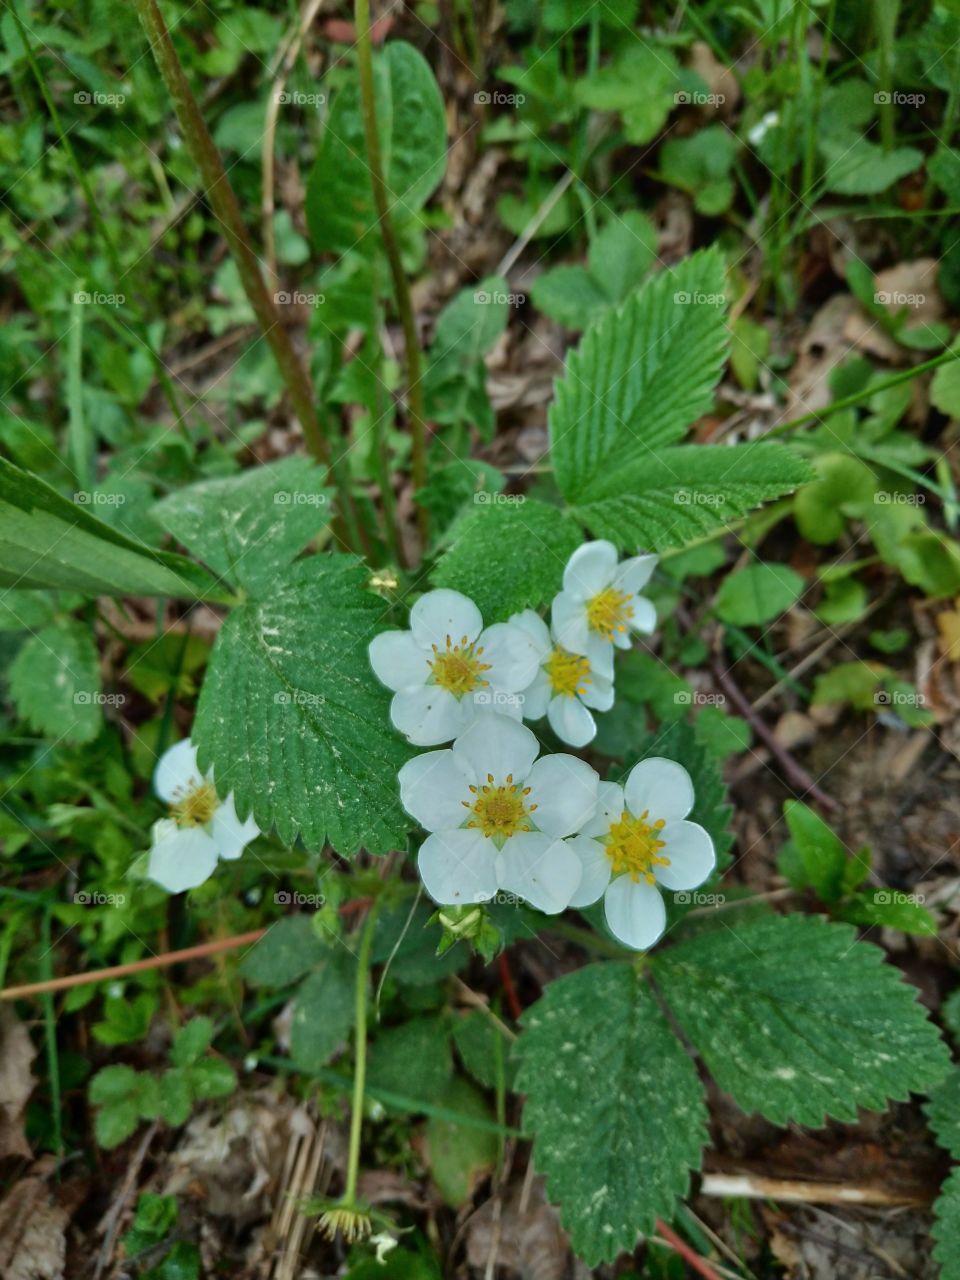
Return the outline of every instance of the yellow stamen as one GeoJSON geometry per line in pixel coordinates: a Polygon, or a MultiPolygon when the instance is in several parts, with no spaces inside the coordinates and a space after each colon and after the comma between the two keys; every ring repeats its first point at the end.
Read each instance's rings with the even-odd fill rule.
{"type": "Polygon", "coordinates": [[[199,827],[204,826],[211,821],[218,806],[219,802],[215,788],[211,782],[203,782],[179,797],[171,806],[171,815],[179,827],[199,827]]]}
{"type": "Polygon", "coordinates": [[[624,633],[627,628],[627,623],[633,616],[633,609],[628,603],[631,597],[627,594],[608,587],[591,598],[587,603],[587,616],[589,628],[611,641],[615,632],[624,633]]]}
{"type": "Polygon", "coordinates": [[[614,875],[628,874],[635,883],[642,877],[651,885],[655,882],[653,867],[670,865],[670,859],[658,853],[667,843],[657,837],[665,825],[665,820],[648,821],[649,811],[645,810],[638,819],[625,810],[619,820],[611,824],[605,841],[606,851],[614,875]]]}
{"type": "Polygon", "coordinates": [[[478,789],[472,786],[470,790],[476,797],[472,804],[466,800],[461,802],[471,815],[465,826],[469,828],[478,829],[486,837],[493,839],[499,844],[519,831],[529,831],[534,829],[530,816],[538,806],[527,801],[531,789],[514,784],[512,774],[507,776],[504,785],[498,786],[494,784],[492,775],[488,775],[488,783],[478,789]]]}
{"type": "Polygon", "coordinates": [[[434,658],[429,662],[432,672],[432,679],[436,684],[452,693],[458,698],[488,684],[482,673],[489,670],[491,664],[482,662],[483,646],[477,647],[469,642],[465,635],[456,646],[448,634],[446,638],[446,647],[442,652],[437,645],[433,645],[434,658]]]}
{"type": "Polygon", "coordinates": [[[570,697],[587,692],[585,686],[591,681],[590,666],[587,658],[567,652],[560,648],[554,648],[544,668],[548,676],[554,694],[570,697]]]}

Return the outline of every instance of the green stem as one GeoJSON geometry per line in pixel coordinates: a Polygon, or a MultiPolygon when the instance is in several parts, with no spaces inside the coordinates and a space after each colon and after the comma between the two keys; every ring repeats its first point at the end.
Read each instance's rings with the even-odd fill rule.
{"type": "Polygon", "coordinates": [[[363,930],[358,957],[355,1003],[355,1060],[347,1173],[343,1200],[344,1205],[355,1206],[359,1171],[361,1135],[366,1077],[367,1035],[367,1018],[370,957],[379,904],[379,898],[371,905],[363,930]]]}
{"type": "MultiPolygon", "coordinates": [[[[420,353],[410,292],[390,214],[377,122],[369,12],[369,0],[355,0],[355,21],[361,102],[371,186],[382,240],[392,276],[395,298],[404,336],[408,389],[407,404],[410,421],[412,477],[415,492],[425,488],[427,481],[427,455],[420,353]]],[[[429,528],[429,513],[423,505],[417,505],[417,518],[423,549],[426,550],[429,528]]]]}
{"type": "MultiPolygon", "coordinates": [[[[57,1041],[56,1013],[53,993],[48,991],[41,998],[43,1009],[53,1131],[53,1147],[59,1157],[63,1153],[61,1085],[57,1041]]],[[[41,929],[41,937],[43,949],[42,968],[42,979],[53,979],[53,951],[51,923],[52,913],[49,904],[44,911],[41,929]]]]}
{"type": "Polygon", "coordinates": [[[357,549],[365,540],[358,523],[347,476],[341,462],[332,458],[330,446],[321,428],[309,376],[271,298],[247,234],[237,198],[231,186],[219,152],[209,132],[186,77],[156,0],[133,0],[172,103],[188,151],[199,172],[213,212],[219,222],[243,286],[259,326],[277,362],[295,412],[301,424],[308,452],[327,469],[339,492],[341,515],[347,526],[351,544],[357,549]]]}

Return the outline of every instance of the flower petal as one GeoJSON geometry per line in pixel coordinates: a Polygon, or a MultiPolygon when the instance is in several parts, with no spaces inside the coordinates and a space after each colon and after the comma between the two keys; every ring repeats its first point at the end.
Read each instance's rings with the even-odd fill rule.
{"type": "Polygon", "coordinates": [[[496,847],[476,830],[460,829],[431,834],[420,848],[418,859],[418,870],[428,894],[440,905],[461,905],[487,901],[496,893],[498,885],[496,870],[496,847]]]}
{"type": "Polygon", "coordinates": [[[596,724],[594,718],[578,697],[562,695],[552,699],[548,707],[548,721],[555,734],[564,742],[576,748],[582,748],[596,736],[596,724]]]}
{"type": "Polygon", "coordinates": [[[211,835],[220,858],[228,860],[239,858],[246,846],[261,833],[251,814],[244,822],[239,819],[231,793],[219,806],[214,814],[211,826],[211,835]]]}
{"type": "Polygon", "coordinates": [[[564,842],[574,852],[581,864],[581,880],[568,905],[576,908],[588,906],[599,900],[610,881],[611,865],[603,846],[596,840],[583,835],[578,835],[564,842]]]}
{"type": "Polygon", "coordinates": [[[530,770],[526,780],[530,790],[528,801],[538,806],[533,815],[533,821],[541,830],[554,837],[562,837],[574,834],[595,815],[600,780],[594,769],[584,761],[568,754],[555,754],[539,759],[530,770]]]}
{"type": "Polygon", "coordinates": [[[663,933],[666,922],[666,912],[663,899],[657,888],[642,878],[635,883],[629,875],[622,875],[612,880],[604,895],[605,917],[610,930],[618,940],[634,950],[645,950],[652,946],[663,933]]]}
{"type": "Polygon", "coordinates": [[[618,567],[613,584],[616,589],[629,595],[637,595],[647,584],[659,560],[659,556],[651,554],[633,557],[622,562],[618,567]]]}
{"type": "Polygon", "coordinates": [[[482,617],[479,610],[472,600],[459,592],[448,589],[438,589],[427,593],[418,599],[410,611],[410,625],[413,638],[420,647],[429,650],[433,644],[444,649],[448,634],[454,644],[459,644],[465,635],[469,643],[476,639],[482,628],[482,617]]]}
{"type": "Polygon", "coordinates": [[[483,649],[482,660],[491,667],[485,674],[491,688],[507,692],[518,692],[524,690],[532,681],[539,667],[540,655],[537,647],[527,630],[510,623],[498,623],[481,632],[478,647],[483,649]]]}
{"type": "Polygon", "coordinates": [[[592,836],[607,836],[611,824],[620,820],[625,807],[623,789],[621,785],[610,782],[601,781],[598,786],[597,804],[594,816],[582,827],[581,834],[592,836]]]}
{"type": "Polygon", "coordinates": [[[566,909],[579,883],[581,872],[580,861],[563,841],[553,839],[541,832],[520,832],[506,841],[497,859],[497,873],[500,888],[521,897],[530,905],[548,914],[556,914],[566,909]]]}
{"type": "Polygon", "coordinates": [[[485,781],[489,773],[499,785],[510,774],[517,783],[525,780],[538,753],[539,745],[535,735],[523,725],[509,717],[488,711],[478,714],[453,744],[453,752],[460,767],[485,781]]]}
{"type": "Polygon", "coordinates": [[[689,890],[702,884],[714,869],[716,858],[713,842],[708,832],[698,824],[687,821],[670,822],[663,828],[660,838],[666,842],[662,854],[670,859],[669,866],[655,866],[654,872],[658,881],[670,890],[689,890]]]}
{"type": "MultiPolygon", "coordinates": [[[[632,597],[630,601],[630,606],[632,610],[632,615],[629,620],[629,628],[642,634],[651,634],[656,630],[657,618],[656,608],[650,600],[642,596],[637,595],[632,597]]],[[[629,635],[628,638],[628,645],[623,647],[629,647],[629,635]]]]}
{"type": "MultiPolygon", "coordinates": [[[[614,670],[614,646],[618,641],[611,641],[591,631],[588,636],[587,643],[584,651],[590,664],[591,672],[604,677],[609,680],[613,680],[614,670]]],[[[627,647],[630,647],[628,633],[615,633],[615,637],[625,638],[627,647]]]]}
{"type": "Polygon", "coordinates": [[[512,615],[508,620],[510,624],[522,628],[530,637],[538,649],[540,662],[544,661],[550,653],[552,646],[549,629],[545,621],[533,609],[528,609],[512,615]]]}
{"type": "Polygon", "coordinates": [[[411,632],[394,630],[378,634],[370,643],[368,651],[372,668],[380,681],[393,691],[424,685],[430,674],[429,652],[417,644],[411,632]]]}
{"type": "Polygon", "coordinates": [[[522,710],[523,718],[530,720],[536,720],[541,718],[546,714],[549,703],[553,695],[552,686],[546,672],[540,669],[532,682],[522,693],[522,710]]]}
{"type": "Polygon", "coordinates": [[[404,764],[399,771],[400,797],[404,808],[428,831],[453,829],[461,826],[467,815],[462,801],[471,799],[469,788],[474,779],[474,774],[467,775],[457,762],[452,749],[420,754],[404,764]]]}
{"type": "Polygon", "coordinates": [[[631,813],[638,817],[646,810],[653,820],[663,819],[669,823],[686,817],[694,805],[694,789],[689,773],[677,762],[662,757],[652,757],[637,764],[630,773],[624,788],[626,804],[631,813]]]}
{"type": "Polygon", "coordinates": [[[196,789],[200,786],[204,779],[197,765],[197,750],[189,739],[184,739],[168,749],[159,760],[154,773],[153,784],[155,792],[160,799],[167,803],[173,803],[179,793],[196,789]]]}
{"type": "Polygon", "coordinates": [[[467,720],[469,709],[449,691],[435,684],[430,684],[414,689],[407,689],[397,692],[392,699],[390,713],[392,723],[412,744],[420,746],[434,746],[451,741],[459,734],[467,720]]]}
{"type": "Polygon", "coordinates": [[[590,637],[585,604],[568,592],[562,592],[553,598],[551,609],[551,618],[553,634],[558,644],[572,653],[587,654],[590,637]]]}
{"type": "Polygon", "coordinates": [[[147,877],[171,893],[179,893],[195,887],[207,880],[214,870],[218,860],[217,849],[213,839],[201,827],[180,828],[171,820],[160,820],[153,825],[153,842],[149,853],[147,877]]]}
{"type": "Polygon", "coordinates": [[[614,703],[614,685],[611,679],[599,673],[592,673],[590,680],[585,686],[586,692],[580,696],[584,705],[596,710],[605,711],[610,710],[614,703]]]}
{"type": "Polygon", "coordinates": [[[604,540],[595,540],[581,545],[571,556],[565,568],[563,578],[563,589],[584,602],[601,591],[613,581],[617,569],[618,553],[614,544],[604,540]]]}

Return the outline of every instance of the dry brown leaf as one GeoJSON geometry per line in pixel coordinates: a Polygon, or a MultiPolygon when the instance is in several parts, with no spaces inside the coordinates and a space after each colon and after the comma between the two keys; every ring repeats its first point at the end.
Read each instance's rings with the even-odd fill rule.
{"type": "Polygon", "coordinates": [[[944,303],[936,284],[939,267],[938,259],[922,258],[900,263],[875,275],[875,300],[893,314],[897,314],[906,308],[909,313],[909,327],[933,323],[942,319],[944,314],[944,303]]]}
{"type": "Polygon", "coordinates": [[[35,1176],[29,1176],[16,1182],[0,1204],[0,1274],[7,1280],[63,1280],[66,1251],[65,1231],[70,1217],[65,1209],[53,1203],[45,1179],[35,1176]]]}
{"type": "Polygon", "coordinates": [[[469,1265],[485,1272],[491,1257],[495,1266],[519,1273],[523,1280],[564,1280],[570,1255],[569,1245],[554,1209],[546,1202],[541,1181],[537,1179],[525,1207],[521,1210],[522,1191],[515,1187],[505,1203],[498,1200],[487,1201],[470,1220],[467,1230],[467,1257],[469,1265]]]}
{"type": "Polygon", "coordinates": [[[9,1005],[4,1005],[0,1011],[0,1158],[12,1155],[30,1157],[32,1153],[25,1137],[23,1122],[23,1111],[34,1086],[30,1067],[36,1052],[26,1028],[18,1019],[9,1005]]]}
{"type": "Polygon", "coordinates": [[[707,43],[703,41],[695,41],[691,46],[690,69],[697,73],[707,85],[709,93],[719,100],[714,104],[709,104],[702,109],[710,114],[718,114],[725,118],[732,114],[740,98],[740,87],[736,76],[733,71],[718,60],[707,43]]]}

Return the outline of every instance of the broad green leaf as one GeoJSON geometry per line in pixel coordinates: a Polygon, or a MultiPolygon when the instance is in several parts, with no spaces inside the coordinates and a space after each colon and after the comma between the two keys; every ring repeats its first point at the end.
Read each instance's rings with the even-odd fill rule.
{"type": "Polygon", "coordinates": [[[0,632],[36,631],[52,621],[54,613],[50,598],[45,594],[37,591],[8,588],[0,591],[0,632]]]}
{"type": "Polygon", "coordinates": [[[879,1111],[889,1098],[904,1099],[912,1091],[923,1091],[943,1078],[949,1059],[946,1047],[917,999],[917,993],[885,959],[881,949],[858,940],[854,928],[812,916],[761,917],[704,934],[658,954],[653,962],[656,980],[672,1012],[718,1084],[747,1112],[756,1111],[775,1123],[795,1122],[818,1127],[829,1117],[854,1121],[858,1106],[879,1111]]]}
{"type": "Polygon", "coordinates": [[[494,345],[508,324],[509,286],[502,277],[489,277],[458,293],[439,315],[424,384],[427,416],[440,423],[454,425],[467,422],[477,426],[485,436],[491,432],[495,421],[486,393],[486,369],[482,358],[494,345]]]}
{"type": "Polygon", "coordinates": [[[97,649],[92,629],[78,621],[66,619],[45,627],[25,641],[8,669],[10,691],[20,718],[38,732],[66,743],[84,743],[92,741],[100,731],[102,720],[100,674],[97,649]]]}
{"type": "Polygon", "coordinates": [[[782,564],[758,561],[725,577],[715,599],[715,609],[722,621],[741,626],[759,626],[781,615],[799,599],[805,588],[804,580],[794,570],[782,564]]]}
{"type": "Polygon", "coordinates": [[[237,1088],[237,1075],[228,1062],[215,1057],[208,1057],[190,1066],[187,1073],[190,1087],[194,1097],[198,1099],[213,1099],[228,1096],[237,1088]]]}
{"type": "Polygon", "coordinates": [[[938,932],[936,919],[916,896],[891,889],[880,888],[863,890],[854,894],[843,903],[839,916],[843,919],[858,925],[893,928],[912,935],[936,937],[938,932]]]}
{"type": "Polygon", "coordinates": [[[383,908],[377,919],[372,948],[372,963],[388,963],[387,972],[392,981],[412,986],[420,986],[434,983],[465,967],[470,958],[464,949],[454,947],[438,957],[437,946],[442,933],[439,924],[430,921],[434,913],[432,907],[424,903],[417,905],[412,912],[407,901],[383,908]]]}
{"type": "MultiPolygon", "coordinates": [[[[446,159],[446,120],[442,97],[429,64],[413,46],[403,41],[390,42],[374,62],[376,105],[385,181],[393,219],[397,223],[407,222],[418,213],[443,176],[446,159]]],[[[370,252],[379,243],[357,79],[353,78],[335,97],[319,144],[316,160],[306,188],[306,215],[314,246],[318,251],[343,253],[355,247],[370,252]]]]}
{"type": "Polygon", "coordinates": [[[739,144],[735,135],[725,125],[715,124],[706,126],[687,138],[668,138],[659,150],[659,163],[662,180],[694,195],[697,210],[709,216],[716,216],[728,208],[734,194],[734,186],[728,179],[739,144]]]}
{"type": "Polygon", "coordinates": [[[133,1134],[139,1124],[141,1119],[138,1107],[134,1101],[128,1099],[108,1104],[97,1111],[94,1123],[95,1136],[99,1145],[108,1149],[118,1146],[133,1134]]]}
{"type": "MultiPolygon", "coordinates": [[[[430,1116],[425,1127],[425,1155],[433,1181],[448,1205],[458,1209],[468,1202],[480,1178],[484,1177],[496,1165],[499,1149],[498,1136],[490,1129],[458,1124],[440,1116],[430,1116]]],[[[483,1095],[465,1080],[454,1078],[437,1100],[438,1105],[492,1122],[494,1118],[483,1095]]]]}
{"type": "Polygon", "coordinates": [[[568,328],[579,330],[587,328],[606,311],[626,298],[641,282],[655,258],[656,233],[648,218],[638,210],[629,210],[621,216],[616,216],[603,227],[590,246],[587,268],[577,265],[561,265],[546,271],[535,280],[531,288],[534,305],[568,328]]]}
{"type": "Polygon", "coordinates": [[[299,989],[293,1014],[290,1049],[293,1060],[308,1072],[323,1065],[346,1039],[354,1025],[355,1016],[356,963],[352,954],[344,949],[331,953],[320,967],[306,978],[299,989]]]}
{"type": "Polygon", "coordinates": [[[788,493],[812,475],[809,465],[784,446],[762,443],[729,447],[694,445],[649,449],[645,456],[622,462],[611,460],[602,475],[598,475],[578,497],[571,511],[597,536],[607,538],[626,551],[643,546],[659,550],[680,546],[727,525],[762,503],[788,493]]]}
{"type": "Polygon", "coordinates": [[[824,902],[832,902],[841,894],[848,859],[845,845],[815,812],[799,800],[791,800],[784,803],[784,815],[795,847],[805,872],[806,882],[814,888],[824,902]]]}
{"type": "Polygon", "coordinates": [[[866,663],[857,659],[852,661],[839,664],[815,678],[811,705],[816,706],[834,703],[846,703],[859,710],[878,710],[876,694],[884,675],[889,672],[889,668],[877,662],[866,663]]]}
{"type": "Polygon", "coordinates": [[[627,141],[636,144],[648,143],[662,128],[674,104],[674,94],[680,80],[680,71],[675,58],[666,46],[643,42],[634,35],[616,61],[576,81],[574,92],[578,102],[597,111],[617,111],[623,116],[624,132],[627,141]]]}
{"type": "Polygon", "coordinates": [[[612,305],[603,289],[587,269],[578,265],[559,265],[538,276],[531,286],[531,297],[538,310],[570,329],[579,330],[586,328],[612,305]]]}
{"type": "Polygon", "coordinates": [[[290,985],[319,963],[327,953],[327,949],[317,937],[308,914],[300,913],[279,919],[268,931],[244,956],[239,968],[243,978],[253,986],[280,987],[290,985]]]}
{"type": "Polygon", "coordinates": [[[820,455],[814,463],[819,476],[798,491],[794,500],[794,516],[799,530],[804,537],[820,545],[828,545],[841,536],[845,527],[845,517],[855,513],[850,508],[858,503],[871,501],[877,486],[876,476],[863,462],[847,453],[833,452],[820,455]]]}
{"type": "Polygon", "coordinates": [[[935,1221],[930,1231],[936,1243],[933,1253],[934,1258],[940,1263],[940,1280],[960,1280],[960,1168],[954,1168],[943,1184],[940,1195],[933,1207],[935,1221]]]}
{"type": "Polygon", "coordinates": [[[255,591],[267,588],[276,572],[284,568],[327,523],[330,491],[325,485],[322,471],[309,459],[293,457],[256,467],[229,478],[203,481],[180,490],[154,506],[153,515],[174,537],[230,584],[255,591]]]}
{"type": "Polygon", "coordinates": [[[450,548],[441,559],[434,574],[434,585],[460,590],[476,602],[487,624],[504,619],[523,608],[544,606],[561,587],[564,564],[582,540],[581,531],[561,510],[531,498],[481,492],[475,495],[476,509],[458,523],[450,548]]]}
{"type": "Polygon", "coordinates": [[[96,1106],[103,1106],[123,1101],[135,1096],[138,1090],[140,1075],[134,1068],[124,1064],[112,1064],[101,1069],[91,1078],[89,1086],[89,1101],[96,1106]]]}
{"type": "Polygon", "coordinates": [[[930,399],[934,406],[951,419],[960,418],[960,350],[954,359],[943,364],[935,370],[930,387],[930,399]]]}
{"type": "Polygon", "coordinates": [[[72,589],[89,595],[138,595],[220,600],[225,597],[207,573],[182,557],[156,551],[94,517],[84,501],[89,495],[77,494],[75,503],[66,499],[39,478],[0,458],[0,587],[72,589]]]}
{"type": "Polygon", "coordinates": [[[381,1031],[374,1040],[369,1052],[368,1083],[372,1089],[404,1096],[412,1100],[433,1104],[446,1089],[452,1073],[449,1032],[445,1021],[439,1017],[420,1017],[381,1031]]]}
{"type": "Polygon", "coordinates": [[[174,1039],[170,1055],[172,1064],[177,1067],[189,1066],[197,1061],[210,1045],[213,1039],[214,1027],[211,1018],[203,1016],[193,1018],[179,1029],[174,1039]]]}
{"type": "Polygon", "coordinates": [[[671,1221],[678,1199],[686,1194],[691,1169],[699,1166],[707,1135],[704,1090],[691,1060],[672,1031],[651,992],[629,964],[608,963],[589,966],[550,983],[540,1000],[523,1014],[524,1033],[515,1047],[521,1061],[516,1088],[527,1095],[523,1125],[533,1135],[535,1165],[545,1176],[551,1200],[557,1204],[576,1253],[591,1267],[634,1249],[638,1234],[650,1234],[658,1216],[671,1221]]]}
{"type": "Polygon", "coordinates": [[[455,1046],[466,1068],[475,1079],[486,1088],[496,1089],[499,1072],[507,1089],[511,1089],[515,1071],[515,1063],[509,1058],[510,1044],[505,1035],[490,1018],[476,1011],[458,1019],[454,1025],[453,1036],[455,1046]]]}
{"type": "Polygon", "coordinates": [[[924,156],[918,148],[900,147],[885,151],[883,147],[849,131],[821,137],[819,145],[824,164],[824,183],[827,191],[842,195],[873,195],[886,190],[895,182],[918,169],[923,162],[924,156]]]}
{"type": "Polygon", "coordinates": [[[409,825],[400,807],[396,775],[410,750],[389,727],[389,694],[373,676],[366,651],[382,617],[382,602],[365,589],[366,571],[352,556],[319,554],[297,562],[276,577],[267,599],[253,600],[232,611],[219,633],[202,689],[192,736],[199,749],[202,768],[215,766],[218,785],[224,795],[232,790],[240,814],[252,813],[262,831],[274,827],[288,845],[300,836],[310,849],[321,849],[326,839],[340,852],[350,856],[363,846],[377,853],[396,847],[409,825]]]}
{"type": "Polygon", "coordinates": [[[673,270],[659,273],[615,312],[606,315],[586,333],[578,348],[567,356],[565,374],[558,383],[549,415],[552,458],[559,487],[568,499],[575,502],[597,482],[608,480],[628,462],[649,462],[654,449],[677,441],[694,421],[711,407],[713,390],[723,368],[727,347],[724,262],[717,251],[710,250],[692,255],[673,270]]]}
{"type": "Polygon", "coordinates": [[[189,1118],[193,1107],[194,1098],[187,1069],[175,1067],[167,1070],[159,1078],[160,1108],[160,1116],[168,1124],[175,1127],[185,1124],[189,1118]]]}

